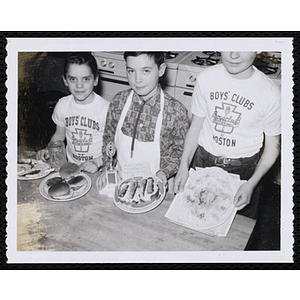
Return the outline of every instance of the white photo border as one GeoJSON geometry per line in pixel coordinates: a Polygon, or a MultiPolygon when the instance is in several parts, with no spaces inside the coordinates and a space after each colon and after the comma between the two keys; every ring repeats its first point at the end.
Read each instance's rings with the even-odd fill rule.
{"type": "Polygon", "coordinates": [[[293,38],[268,38],[264,37],[258,38],[181,38],[11,38],[7,37],[7,56],[6,60],[7,66],[7,116],[6,120],[7,126],[7,153],[6,158],[8,162],[7,169],[7,214],[6,218],[8,223],[6,244],[8,248],[7,253],[8,263],[147,263],[151,262],[160,263],[206,263],[227,262],[252,263],[293,262],[293,162],[293,57],[293,38]],[[17,178],[16,174],[17,166],[17,105],[18,93],[17,89],[18,75],[18,52],[79,51],[132,51],[137,49],[151,51],[208,51],[212,49],[218,51],[281,51],[282,67],[282,111],[283,121],[282,126],[281,199],[284,199],[284,205],[281,205],[281,251],[258,251],[188,252],[82,252],[37,252],[17,251],[17,192],[17,178]]]}

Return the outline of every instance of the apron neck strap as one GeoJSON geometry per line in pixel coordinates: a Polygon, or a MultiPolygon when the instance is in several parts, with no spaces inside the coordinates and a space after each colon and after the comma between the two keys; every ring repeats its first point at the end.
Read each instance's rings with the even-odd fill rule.
{"type": "Polygon", "coordinates": [[[140,108],[138,114],[135,125],[132,139],[131,148],[131,157],[132,159],[134,148],[134,143],[136,135],[136,133],[138,122],[140,118],[140,116],[145,104],[145,101],[143,100],[141,100],[140,108]]]}

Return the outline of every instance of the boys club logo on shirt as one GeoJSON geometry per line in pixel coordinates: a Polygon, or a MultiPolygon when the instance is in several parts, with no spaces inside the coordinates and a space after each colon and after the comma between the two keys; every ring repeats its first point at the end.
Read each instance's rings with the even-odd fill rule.
{"type": "Polygon", "coordinates": [[[70,116],[65,118],[65,127],[78,126],[86,127],[94,130],[99,131],[101,130],[101,126],[100,126],[99,122],[92,119],[88,118],[84,116],[79,116],[70,116]]]}
{"type": "Polygon", "coordinates": [[[237,107],[238,106],[222,102],[222,107],[216,106],[214,112],[212,116],[212,122],[216,124],[215,125],[214,129],[218,132],[229,134],[233,132],[234,128],[238,127],[241,120],[241,113],[235,111],[237,107]]]}
{"type": "Polygon", "coordinates": [[[87,129],[81,129],[75,128],[75,132],[72,132],[72,143],[76,152],[88,152],[89,150],[90,145],[92,144],[93,140],[92,134],[87,134],[87,129]]]}

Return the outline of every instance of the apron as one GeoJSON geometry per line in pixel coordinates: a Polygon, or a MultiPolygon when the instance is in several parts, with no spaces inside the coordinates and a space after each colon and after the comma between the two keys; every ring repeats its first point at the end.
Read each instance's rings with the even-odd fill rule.
{"type": "Polygon", "coordinates": [[[117,150],[117,156],[119,167],[119,172],[123,180],[123,172],[125,164],[130,164],[132,165],[142,163],[149,162],[151,174],[155,175],[160,168],[160,135],[162,124],[162,113],[164,105],[164,98],[163,91],[161,91],[161,95],[160,104],[161,109],[157,119],[155,130],[154,141],[152,142],[142,142],[135,139],[134,146],[134,151],[131,159],[131,149],[132,137],[127,136],[122,133],[121,129],[133,98],[133,90],[128,97],[122,112],[116,129],[115,142],[117,150]]]}

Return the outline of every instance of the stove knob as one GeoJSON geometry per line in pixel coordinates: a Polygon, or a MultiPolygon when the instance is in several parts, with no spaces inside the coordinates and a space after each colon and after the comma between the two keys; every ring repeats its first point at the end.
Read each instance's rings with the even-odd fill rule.
{"type": "Polygon", "coordinates": [[[105,67],[107,63],[106,64],[106,60],[101,60],[100,63],[101,66],[104,67],[105,67]]]}
{"type": "Polygon", "coordinates": [[[195,82],[196,80],[196,76],[195,78],[192,74],[189,78],[189,79],[191,82],[195,82]]]}
{"type": "Polygon", "coordinates": [[[109,66],[110,68],[114,68],[115,66],[116,65],[112,62],[109,62],[109,66]]]}

